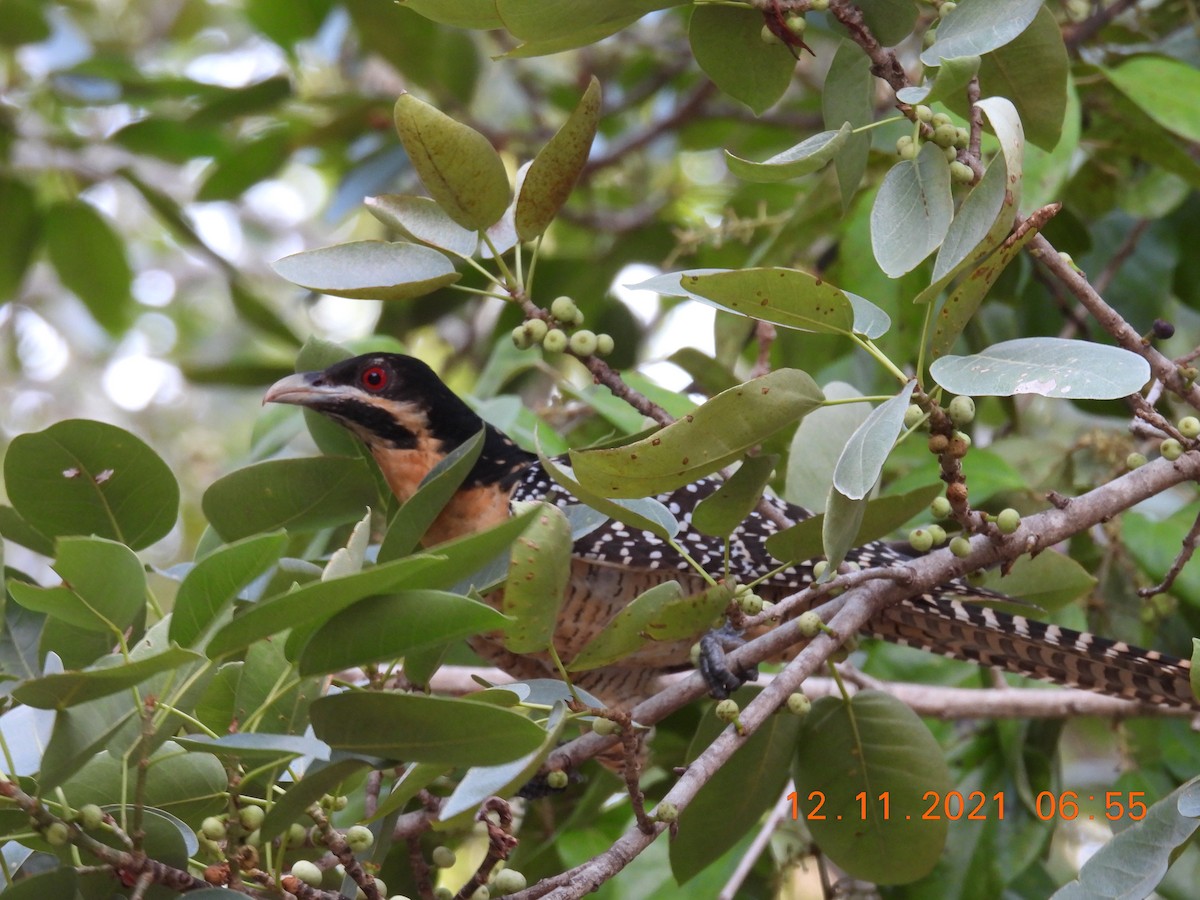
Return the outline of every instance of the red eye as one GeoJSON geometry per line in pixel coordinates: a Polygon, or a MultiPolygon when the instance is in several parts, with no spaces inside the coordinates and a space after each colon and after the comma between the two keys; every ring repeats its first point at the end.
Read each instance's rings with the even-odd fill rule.
{"type": "Polygon", "coordinates": [[[377,392],[382,390],[386,387],[388,380],[388,376],[386,370],[380,366],[371,366],[363,371],[360,377],[361,383],[368,391],[377,392]]]}

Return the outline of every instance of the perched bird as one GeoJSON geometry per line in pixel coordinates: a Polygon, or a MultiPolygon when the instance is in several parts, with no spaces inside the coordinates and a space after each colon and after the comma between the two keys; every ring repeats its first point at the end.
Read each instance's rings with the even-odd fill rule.
{"type": "MultiPolygon", "coordinates": [[[[395,496],[404,503],[439,460],[484,428],[486,439],[477,463],[421,541],[429,546],[500,523],[518,501],[544,500],[561,506],[579,502],[548,476],[536,456],[521,449],[505,434],[485,423],[420,360],[399,354],[379,353],[348,359],[321,371],[291,375],[272,385],[263,400],[309,407],[344,426],[366,444],[395,496]]],[[[1198,707],[1190,686],[1190,663],[1176,658],[972,604],[982,593],[956,580],[931,593],[911,597],[882,611],[865,630],[871,636],[1036,678],[1156,705],[1198,707]]],[[[635,532],[613,519],[574,544],[569,583],[553,641],[561,658],[569,660],[637,595],[672,578],[690,593],[705,589],[702,579],[678,552],[649,532],[635,532]]],[[[659,675],[688,667],[691,640],[652,643],[618,663],[580,674],[575,683],[612,705],[628,708],[654,693],[659,675]]],[[[724,543],[693,529],[690,516],[697,503],[721,484],[707,477],[657,498],[680,522],[677,540],[694,560],[718,575],[724,571],[724,543]]],[[[764,546],[778,526],[755,510],[730,538],[729,569],[742,584],[778,567],[764,546]]],[[[557,676],[546,655],[516,655],[506,650],[495,636],[473,639],[474,650],[518,679],[557,676]]],[[[757,585],[756,592],[766,600],[778,600],[805,587],[814,579],[812,562],[798,564],[757,585]]],[[[885,542],[872,542],[850,552],[848,559],[864,567],[904,563],[909,558],[885,542]]],[[[812,515],[803,508],[768,498],[784,517],[796,522],[812,515]]]]}

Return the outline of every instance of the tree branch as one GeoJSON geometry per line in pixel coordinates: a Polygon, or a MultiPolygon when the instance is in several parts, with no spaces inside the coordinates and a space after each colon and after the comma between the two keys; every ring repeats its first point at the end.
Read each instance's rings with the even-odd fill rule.
{"type": "MultiPolygon", "coordinates": [[[[1043,235],[1039,234],[1027,244],[1027,251],[1070,291],[1105,330],[1116,339],[1120,346],[1144,357],[1148,362],[1155,377],[1194,408],[1200,410],[1200,388],[1186,381],[1176,364],[1143,339],[1141,335],[1114,309],[1110,306],[1092,286],[1085,276],[1064,259],[1043,235]]],[[[1022,220],[1018,217],[1018,226],[1022,220]]]]}

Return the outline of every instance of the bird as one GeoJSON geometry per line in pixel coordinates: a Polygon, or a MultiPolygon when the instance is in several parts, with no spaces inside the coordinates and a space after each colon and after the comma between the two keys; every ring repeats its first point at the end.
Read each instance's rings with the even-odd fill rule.
{"type": "MultiPolygon", "coordinates": [[[[477,462],[420,541],[427,548],[503,522],[523,501],[543,501],[563,507],[580,502],[549,475],[539,459],[475,413],[424,361],[398,353],[371,353],[340,361],[321,371],[288,375],[269,388],[263,401],[301,406],[331,418],[364,443],[398,501],[406,502],[437,463],[482,430],[485,438],[477,462]]],[[[1191,687],[1189,661],[980,605],[1004,596],[955,580],[885,608],[864,627],[865,635],[1029,677],[1156,706],[1200,708],[1191,687]]],[[[711,475],[657,497],[681,525],[675,539],[691,560],[651,532],[632,529],[612,518],[573,544],[569,581],[552,640],[560,658],[569,661],[634,598],[656,585],[675,579],[689,594],[706,588],[692,561],[712,572],[723,572],[727,559],[724,541],[699,532],[690,521],[696,505],[722,484],[711,475]]],[[[815,561],[800,562],[782,570],[766,549],[767,539],[779,530],[778,521],[808,519],[812,512],[768,494],[763,498],[779,515],[752,511],[729,538],[728,572],[743,584],[773,573],[754,587],[764,600],[777,601],[813,583],[815,561]]],[[[691,668],[694,639],[653,642],[616,663],[576,674],[572,682],[612,707],[628,709],[657,692],[662,675],[691,668]]],[[[493,634],[469,639],[474,651],[518,680],[559,676],[548,653],[514,654],[493,634]]],[[[876,540],[851,551],[845,558],[863,568],[903,564],[913,558],[891,543],[876,540]]],[[[485,598],[498,607],[499,590],[485,598]]]]}

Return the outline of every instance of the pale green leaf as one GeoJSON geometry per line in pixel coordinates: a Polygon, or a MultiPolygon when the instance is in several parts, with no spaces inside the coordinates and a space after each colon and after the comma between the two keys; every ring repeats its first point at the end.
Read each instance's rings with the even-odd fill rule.
{"type": "Polygon", "coordinates": [[[178,517],[179,485],[164,461],[149,446],[128,431],[106,423],[78,419],[61,421],[40,432],[21,434],[13,439],[4,458],[4,479],[10,502],[27,524],[49,538],[64,535],[94,535],[119,541],[138,551],[166,536],[178,517]]]}
{"type": "Polygon", "coordinates": [[[873,409],[847,442],[834,470],[833,481],[836,488],[851,499],[862,499],[871,491],[878,479],[887,458],[903,425],[903,419],[915,386],[915,381],[909,381],[899,394],[873,409]]]}
{"type": "Polygon", "coordinates": [[[921,54],[921,61],[927,65],[937,65],[941,60],[969,56],[982,56],[1016,39],[1032,23],[1044,0],[1009,0],[1005,3],[963,2],[940,21],[935,42],[921,54]]]}
{"type": "Polygon", "coordinates": [[[448,216],[465,229],[476,231],[485,229],[497,222],[508,207],[511,194],[508,176],[500,156],[485,137],[474,129],[453,119],[409,93],[405,93],[395,102],[394,119],[402,143],[425,188],[448,216]]]}
{"type": "Polygon", "coordinates": [[[478,233],[464,228],[452,220],[435,201],[424,197],[395,194],[384,194],[365,198],[364,204],[369,212],[384,224],[396,230],[409,239],[456,256],[469,257],[475,253],[479,243],[478,233]]]}
{"type": "Polygon", "coordinates": [[[698,3],[693,9],[689,27],[689,39],[692,51],[698,65],[724,93],[745,104],[757,115],[763,113],[780,99],[789,85],[796,62],[789,49],[781,43],[765,44],[762,39],[763,16],[758,10],[698,3]]]}
{"type": "Polygon", "coordinates": [[[827,697],[816,701],[797,738],[794,780],[802,808],[809,812],[821,801],[821,819],[809,815],[805,823],[824,853],[849,876],[880,884],[901,884],[914,881],[931,871],[943,852],[948,830],[947,819],[925,819],[929,791],[943,797],[953,787],[941,748],[922,721],[899,700],[875,690],[861,691],[847,703],[827,697]]]}
{"type": "Polygon", "coordinates": [[[375,241],[359,241],[293,254],[276,261],[272,266],[280,276],[311,291],[354,299],[404,300],[422,296],[459,280],[460,276],[446,256],[434,249],[418,244],[375,241]]]}
{"type": "Polygon", "coordinates": [[[780,369],[717,395],[685,417],[642,440],[617,448],[571,452],[571,459],[577,479],[603,495],[617,497],[643,497],[681,487],[732,462],[774,432],[794,422],[819,405],[824,396],[806,373],[792,369],[780,369]]]}
{"type": "Polygon", "coordinates": [[[514,653],[527,653],[546,650],[550,645],[570,576],[572,540],[571,529],[563,512],[555,505],[541,501],[522,508],[533,516],[528,526],[512,545],[509,570],[501,605],[502,612],[511,619],[503,638],[505,648],[514,653]]]}
{"type": "Polygon", "coordinates": [[[996,344],[979,353],[968,356],[947,356],[935,361],[930,368],[931,375],[941,386],[952,393],[976,396],[1012,396],[1029,393],[1068,399],[1117,399],[1138,392],[1150,377],[1149,364],[1140,356],[1124,349],[1085,341],[1043,337],[1017,339],[996,344]]]}
{"type": "Polygon", "coordinates": [[[838,130],[821,132],[808,138],[796,145],[761,162],[748,161],[725,150],[726,164],[732,173],[746,181],[764,183],[780,182],[812,173],[822,168],[839,153],[850,136],[852,129],[850,123],[843,123],[838,130]]]}
{"type": "Polygon", "coordinates": [[[846,294],[835,286],[807,272],[786,268],[750,268],[710,274],[681,273],[679,284],[688,294],[735,313],[770,322],[785,327],[830,334],[847,334],[854,325],[854,310],[846,294]]]}
{"type": "Polygon", "coordinates": [[[948,164],[940,147],[930,142],[924,145],[916,159],[900,161],[888,172],[876,196],[870,219],[872,249],[877,261],[886,274],[894,278],[909,272],[930,255],[943,241],[954,217],[948,164]]]}
{"type": "Polygon", "coordinates": [[[350,691],[316,700],[311,707],[312,726],[317,737],[336,749],[386,758],[469,766],[505,763],[532,752],[542,745],[546,731],[522,715],[490,704],[464,699],[453,699],[409,694],[350,691]]]}
{"type": "Polygon", "coordinates": [[[525,175],[518,193],[514,214],[514,224],[517,235],[524,241],[531,240],[545,231],[567,199],[587,160],[600,117],[602,100],[599,81],[593,76],[579,103],[568,119],[554,136],[536,156],[525,175]]]}
{"type": "Polygon", "coordinates": [[[1101,70],[1114,85],[1157,123],[1171,132],[1194,142],[1200,141],[1200,105],[1196,102],[1200,94],[1200,72],[1193,66],[1179,60],[1160,56],[1146,55],[1132,58],[1113,68],[1101,70]]]}

